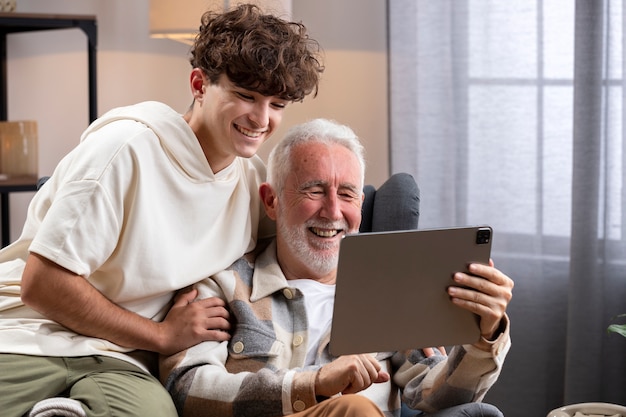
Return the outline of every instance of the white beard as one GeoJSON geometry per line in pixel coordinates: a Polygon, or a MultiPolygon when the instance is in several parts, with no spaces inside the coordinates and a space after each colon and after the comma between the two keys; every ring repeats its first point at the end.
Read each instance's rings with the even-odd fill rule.
{"type": "MultiPolygon", "coordinates": [[[[325,242],[321,240],[312,240],[308,229],[313,226],[330,229],[340,229],[347,230],[347,224],[339,225],[335,223],[327,223],[323,225],[321,221],[314,224],[307,224],[296,226],[289,226],[282,222],[277,222],[278,232],[284,237],[284,242],[295,256],[312,269],[321,275],[327,275],[337,268],[339,249],[339,240],[325,242]]],[[[279,209],[278,218],[282,217],[281,209],[279,209]]]]}

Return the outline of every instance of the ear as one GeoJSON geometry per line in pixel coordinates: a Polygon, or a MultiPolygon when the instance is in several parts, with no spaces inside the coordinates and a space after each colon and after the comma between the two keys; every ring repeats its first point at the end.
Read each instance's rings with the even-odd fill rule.
{"type": "Polygon", "coordinates": [[[202,100],[204,94],[204,90],[205,82],[206,78],[202,70],[198,68],[193,68],[190,75],[190,85],[192,94],[195,100],[202,100]]]}
{"type": "Polygon", "coordinates": [[[262,183],[259,188],[259,194],[262,202],[264,206],[266,212],[269,218],[276,221],[276,217],[278,198],[274,190],[269,183],[262,183]]]}

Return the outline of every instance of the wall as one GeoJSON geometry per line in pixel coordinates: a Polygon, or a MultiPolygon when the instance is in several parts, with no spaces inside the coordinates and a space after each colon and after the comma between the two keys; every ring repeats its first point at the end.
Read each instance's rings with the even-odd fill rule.
{"type": "MultiPolygon", "coordinates": [[[[367,182],[378,186],[388,175],[388,147],[385,0],[293,0],[293,19],[303,21],[308,27],[312,37],[318,39],[324,48],[326,69],[318,96],[288,107],[282,127],[259,153],[266,158],[270,148],[290,125],[316,117],[328,117],[351,125],[364,142],[368,157],[367,182]]],[[[45,0],[17,0],[17,12],[30,13],[75,14],[96,15],[98,23],[98,115],[113,107],[148,100],[162,100],[183,113],[191,101],[188,85],[189,65],[187,59],[188,46],[168,40],[152,39],[148,36],[148,14],[149,0],[45,0]]],[[[10,34],[7,43],[9,120],[34,119],[39,123],[39,175],[50,174],[60,159],[77,144],[81,133],[88,125],[86,37],[79,29],[10,34]]],[[[10,199],[12,241],[19,236],[32,193],[12,193],[10,199]]]]}
{"type": "MultiPolygon", "coordinates": [[[[308,98],[301,104],[294,104],[289,110],[282,129],[286,129],[289,125],[315,117],[326,117],[350,125],[364,142],[366,149],[368,162],[366,181],[379,186],[389,174],[388,157],[388,113],[386,34],[386,0],[293,0],[293,8],[294,20],[300,20],[307,25],[313,38],[319,41],[325,52],[325,64],[326,68],[318,96],[314,99],[308,98]]],[[[280,131],[275,139],[280,137],[280,131]]]]}

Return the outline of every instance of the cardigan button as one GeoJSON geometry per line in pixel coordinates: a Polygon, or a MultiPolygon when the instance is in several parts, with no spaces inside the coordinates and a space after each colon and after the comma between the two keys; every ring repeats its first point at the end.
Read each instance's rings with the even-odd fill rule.
{"type": "Polygon", "coordinates": [[[233,344],[233,350],[235,353],[239,353],[243,352],[244,348],[244,346],[243,342],[239,341],[233,344]]]}
{"type": "Polygon", "coordinates": [[[304,339],[305,338],[301,335],[296,335],[293,340],[293,345],[297,347],[298,346],[299,346],[303,343],[304,339]]]}
{"type": "Polygon", "coordinates": [[[286,298],[290,300],[292,299],[294,295],[292,290],[290,288],[286,288],[283,290],[283,294],[285,297],[286,298]]]}
{"type": "Polygon", "coordinates": [[[301,400],[297,400],[293,403],[293,407],[294,411],[298,412],[302,411],[306,408],[306,404],[302,401],[301,400]]]}

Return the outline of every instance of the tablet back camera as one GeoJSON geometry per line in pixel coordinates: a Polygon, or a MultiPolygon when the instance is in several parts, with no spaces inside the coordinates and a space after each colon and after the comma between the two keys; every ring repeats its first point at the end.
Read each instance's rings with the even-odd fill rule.
{"type": "Polygon", "coordinates": [[[476,235],[476,244],[480,245],[489,243],[491,239],[491,229],[489,228],[481,228],[477,230],[476,235]]]}

